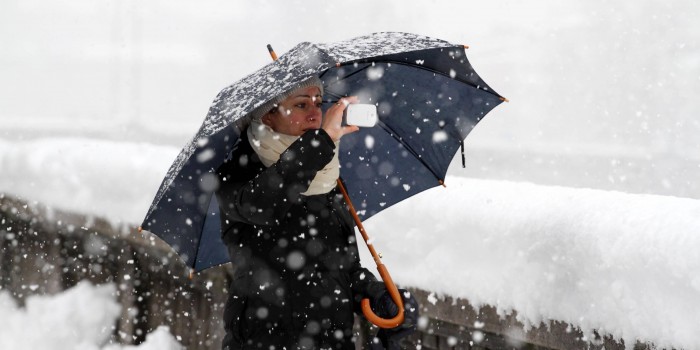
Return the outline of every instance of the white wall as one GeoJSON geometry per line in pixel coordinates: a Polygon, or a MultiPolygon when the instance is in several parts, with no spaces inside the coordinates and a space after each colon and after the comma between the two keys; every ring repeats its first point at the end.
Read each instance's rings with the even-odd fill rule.
{"type": "Polygon", "coordinates": [[[566,184],[699,197],[700,193],[691,187],[700,158],[698,105],[693,96],[700,88],[700,27],[695,23],[700,5],[690,0],[667,3],[648,1],[625,2],[589,1],[585,2],[519,1],[357,1],[340,3],[319,1],[208,2],[87,0],[69,1],[7,0],[0,3],[0,137],[11,139],[56,135],[88,135],[100,138],[142,140],[179,146],[189,139],[203,118],[212,99],[219,90],[269,61],[265,45],[270,42],[280,55],[300,41],[336,41],[375,31],[410,31],[470,45],[468,54],[476,69],[492,87],[512,101],[495,109],[467,139],[468,152],[488,152],[472,156],[472,167],[455,174],[557,184],[566,184]],[[535,162],[514,168],[510,158],[523,154],[557,155],[568,160],[593,153],[603,156],[593,168],[543,170],[535,162]],[[621,178],[641,175],[649,185],[627,186],[621,178]],[[594,180],[577,182],[578,174],[588,169],[594,180]],[[623,166],[612,169],[616,161],[623,166]],[[476,171],[487,166],[491,171],[476,171]]]}

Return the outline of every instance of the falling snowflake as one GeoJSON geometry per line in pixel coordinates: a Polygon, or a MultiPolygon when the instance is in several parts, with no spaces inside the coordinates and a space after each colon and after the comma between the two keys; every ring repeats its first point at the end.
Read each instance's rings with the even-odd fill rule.
{"type": "Polygon", "coordinates": [[[373,66],[375,67],[368,68],[366,72],[367,72],[367,76],[368,80],[373,81],[378,80],[382,78],[384,73],[384,68],[380,66],[373,66]]]}
{"type": "Polygon", "coordinates": [[[448,135],[445,131],[441,130],[439,130],[433,133],[432,142],[435,143],[440,143],[445,141],[448,139],[448,135]]]}
{"type": "Polygon", "coordinates": [[[364,138],[365,146],[365,147],[369,150],[373,149],[375,142],[375,141],[374,137],[370,135],[366,135],[365,140],[364,138]]]}

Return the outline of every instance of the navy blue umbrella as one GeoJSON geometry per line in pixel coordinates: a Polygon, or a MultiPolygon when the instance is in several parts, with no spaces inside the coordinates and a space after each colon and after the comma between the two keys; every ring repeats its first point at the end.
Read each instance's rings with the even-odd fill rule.
{"type": "Polygon", "coordinates": [[[190,143],[179,154],[164,179],[142,224],[142,228],[155,234],[169,244],[189,267],[197,271],[229,262],[228,252],[221,238],[218,204],[214,195],[218,185],[216,170],[228,156],[239,136],[249,123],[248,115],[253,110],[312,76],[318,76],[324,83],[324,105],[328,106],[340,97],[354,95],[359,96],[362,103],[372,103],[378,107],[379,124],[372,128],[363,128],[342,138],[340,148],[341,177],[360,218],[366,219],[415,194],[442,184],[449,165],[468,134],[485,115],[505,99],[490,88],[476,73],[467,59],[464,46],[413,34],[389,32],[373,34],[341,42],[326,44],[301,43],[275,61],[221,91],[214,101],[200,129],[190,143]]]}

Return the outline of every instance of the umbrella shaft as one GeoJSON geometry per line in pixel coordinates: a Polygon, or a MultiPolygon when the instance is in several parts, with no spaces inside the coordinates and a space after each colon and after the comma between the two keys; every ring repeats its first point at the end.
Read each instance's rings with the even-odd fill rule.
{"type": "Polygon", "coordinates": [[[360,219],[351,201],[342,181],[338,178],[337,183],[341,191],[348,206],[350,212],[371,254],[374,259],[377,266],[382,265],[381,259],[380,258],[373,246],[369,241],[368,235],[364,228],[360,219]]]}

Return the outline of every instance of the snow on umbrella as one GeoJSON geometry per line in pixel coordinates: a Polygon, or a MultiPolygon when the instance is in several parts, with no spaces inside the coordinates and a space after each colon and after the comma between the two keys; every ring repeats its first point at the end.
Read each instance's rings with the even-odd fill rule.
{"type": "Polygon", "coordinates": [[[215,171],[230,153],[240,134],[251,121],[245,117],[263,104],[313,76],[319,76],[324,82],[324,107],[328,106],[343,96],[358,95],[362,103],[372,103],[378,107],[379,119],[378,127],[366,128],[343,137],[340,148],[341,177],[360,217],[366,219],[400,201],[425,190],[442,184],[450,162],[468,134],[485,115],[505,99],[490,88],[476,73],[466,58],[465,46],[414,34],[389,32],[373,34],[330,44],[301,43],[275,61],[221,91],[213,102],[201,127],[190,143],[181,151],[167,173],[142,224],[142,228],[155,234],[171,246],[189,267],[196,271],[231,261],[220,235],[219,207],[214,194],[219,184],[215,171]]]}

